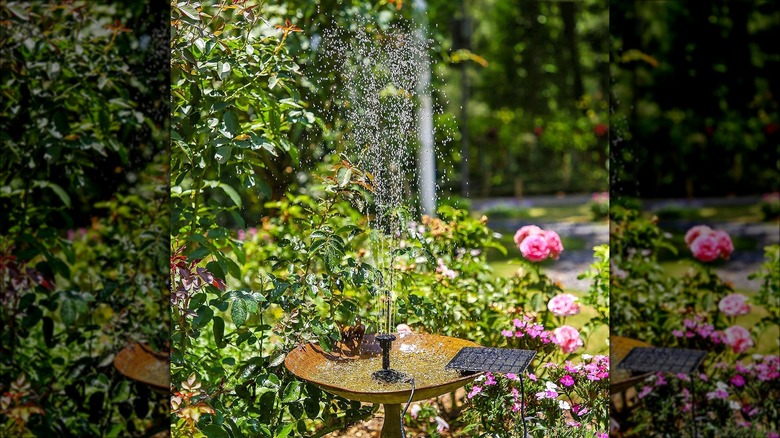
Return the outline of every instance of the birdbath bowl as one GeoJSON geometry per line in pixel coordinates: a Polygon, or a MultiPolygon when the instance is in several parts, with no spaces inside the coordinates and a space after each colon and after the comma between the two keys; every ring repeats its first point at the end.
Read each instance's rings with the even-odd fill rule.
{"type": "MultiPolygon", "coordinates": [[[[327,392],[352,400],[369,403],[380,403],[384,405],[385,417],[380,438],[401,438],[401,405],[408,402],[411,394],[411,386],[409,382],[385,383],[372,378],[372,373],[382,369],[382,351],[374,335],[366,335],[359,347],[349,346],[342,343],[337,344],[331,352],[325,352],[318,344],[309,344],[294,349],[285,357],[285,367],[298,378],[315,384],[327,392]]],[[[471,341],[444,336],[421,334],[396,334],[390,350],[390,367],[414,379],[415,387],[412,401],[428,399],[453,391],[465,385],[481,374],[462,375],[460,371],[445,369],[445,365],[464,347],[480,347],[471,341]]]]}
{"type": "Polygon", "coordinates": [[[120,373],[133,380],[146,384],[156,391],[166,394],[170,392],[170,363],[168,355],[153,351],[147,345],[136,342],[122,349],[116,356],[114,360],[114,366],[120,373]]]}

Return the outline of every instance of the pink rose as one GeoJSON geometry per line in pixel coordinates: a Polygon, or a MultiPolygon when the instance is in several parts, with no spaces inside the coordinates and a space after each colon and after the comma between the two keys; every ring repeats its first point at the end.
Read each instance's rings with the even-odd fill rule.
{"type": "Polygon", "coordinates": [[[524,226],[517,230],[514,236],[514,242],[519,246],[523,240],[527,237],[532,234],[539,234],[544,233],[540,227],[533,225],[527,225],[529,226],[524,226]]]}
{"type": "Polygon", "coordinates": [[[724,343],[731,348],[734,353],[743,353],[753,346],[754,344],[747,329],[739,325],[735,325],[730,327],[724,331],[725,336],[724,343]]]}
{"type": "Polygon", "coordinates": [[[705,225],[700,225],[692,227],[686,234],[685,237],[685,241],[688,246],[690,246],[696,238],[703,234],[708,234],[712,233],[712,229],[705,225]]]}
{"type": "Polygon", "coordinates": [[[563,246],[561,240],[559,236],[555,231],[548,230],[544,232],[550,252],[550,256],[557,260],[563,250],[563,246]]]}
{"type": "Polygon", "coordinates": [[[722,257],[727,260],[735,249],[729,235],[725,231],[719,230],[714,232],[714,236],[718,243],[719,249],[722,257]]]}
{"type": "Polygon", "coordinates": [[[713,234],[702,234],[696,238],[690,246],[690,248],[695,258],[703,262],[709,262],[717,259],[720,255],[720,246],[717,240],[713,234]]]}
{"type": "Polygon", "coordinates": [[[559,317],[577,315],[580,311],[580,306],[576,302],[578,298],[570,294],[558,294],[549,301],[547,306],[550,312],[559,317]]]}
{"type": "Polygon", "coordinates": [[[744,295],[737,293],[730,294],[721,299],[718,305],[720,311],[727,316],[734,317],[750,313],[750,307],[747,303],[748,298],[744,295]]]}
{"type": "Polygon", "coordinates": [[[564,325],[554,330],[553,334],[554,336],[554,343],[560,346],[563,352],[567,354],[573,353],[575,351],[584,344],[577,329],[570,326],[564,325]]]}
{"type": "Polygon", "coordinates": [[[532,234],[523,239],[519,246],[519,248],[523,256],[530,261],[535,262],[540,262],[548,258],[550,254],[550,249],[546,239],[543,234],[532,234]]]}

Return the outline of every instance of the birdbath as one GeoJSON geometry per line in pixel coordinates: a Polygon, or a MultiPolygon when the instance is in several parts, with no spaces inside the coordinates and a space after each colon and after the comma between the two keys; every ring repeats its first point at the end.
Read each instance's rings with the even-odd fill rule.
{"type": "Polygon", "coordinates": [[[408,378],[414,378],[415,389],[411,402],[432,398],[452,391],[468,383],[482,373],[463,375],[460,371],[445,369],[445,365],[464,347],[479,347],[479,345],[466,340],[444,336],[423,334],[401,334],[395,333],[387,355],[383,355],[378,338],[385,344],[388,334],[378,335],[366,335],[359,348],[351,349],[343,344],[337,344],[333,351],[327,353],[317,344],[309,344],[294,349],[285,357],[285,367],[298,378],[315,384],[327,392],[352,400],[369,403],[381,403],[384,407],[385,417],[380,438],[401,438],[401,405],[409,402],[412,388],[408,378]],[[398,380],[377,378],[373,374],[401,376],[398,380]]]}
{"type": "Polygon", "coordinates": [[[161,393],[170,394],[170,363],[168,354],[159,353],[151,350],[148,345],[136,342],[126,347],[119,352],[114,359],[114,366],[120,373],[133,380],[146,384],[154,390],[161,393]]]}

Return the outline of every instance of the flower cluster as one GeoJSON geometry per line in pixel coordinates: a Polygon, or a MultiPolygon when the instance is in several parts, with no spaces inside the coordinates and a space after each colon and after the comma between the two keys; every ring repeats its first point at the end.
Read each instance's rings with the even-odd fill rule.
{"type": "Polygon", "coordinates": [[[672,335],[678,338],[684,338],[690,340],[700,340],[709,341],[715,344],[721,344],[723,341],[723,333],[719,331],[716,331],[714,326],[706,322],[705,316],[701,315],[695,315],[691,318],[686,318],[683,320],[684,330],[673,330],[672,335]]]}
{"type": "Polygon", "coordinates": [[[540,262],[545,260],[550,257],[557,260],[564,248],[559,236],[555,231],[547,230],[543,230],[537,226],[533,225],[529,225],[520,228],[514,235],[514,241],[525,258],[533,262],[540,262]]]}
{"type": "Polygon", "coordinates": [[[524,315],[522,320],[517,318],[513,319],[511,329],[505,329],[501,331],[502,335],[507,338],[511,344],[513,340],[521,347],[538,351],[541,350],[549,350],[554,343],[553,338],[553,334],[545,329],[544,326],[538,323],[530,316],[524,315]]]}
{"type": "Polygon", "coordinates": [[[0,398],[0,413],[13,421],[20,436],[25,432],[26,425],[29,420],[31,415],[44,415],[44,410],[30,400],[31,392],[31,385],[26,380],[25,374],[21,374],[10,386],[10,391],[4,392],[0,398]]]}
{"type": "Polygon", "coordinates": [[[193,430],[203,414],[208,414],[215,415],[214,409],[203,401],[195,401],[204,395],[201,385],[197,380],[195,373],[192,373],[185,382],[181,382],[181,391],[175,392],[171,398],[171,413],[175,414],[180,418],[184,419],[191,430],[193,430]]]}
{"type": "Polygon", "coordinates": [[[424,401],[426,402],[412,404],[409,410],[410,420],[411,426],[425,430],[430,436],[434,425],[436,431],[440,434],[449,429],[449,425],[446,420],[439,415],[439,411],[431,401],[424,401]]]}
{"type": "Polygon", "coordinates": [[[734,249],[730,236],[725,231],[719,230],[714,230],[705,225],[699,225],[691,228],[685,235],[685,242],[689,247],[695,258],[703,262],[710,262],[720,258],[728,260],[734,249]]]}
{"type": "Polygon", "coordinates": [[[451,280],[455,279],[457,277],[458,273],[446,266],[444,260],[440,257],[437,262],[436,272],[442,276],[442,278],[447,278],[451,280]]]}

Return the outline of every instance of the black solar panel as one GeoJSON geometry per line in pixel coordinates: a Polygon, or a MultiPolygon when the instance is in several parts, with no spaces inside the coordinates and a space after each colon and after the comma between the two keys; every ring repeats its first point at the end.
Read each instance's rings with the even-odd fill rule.
{"type": "Polygon", "coordinates": [[[616,367],[633,371],[647,372],[656,371],[675,373],[683,373],[690,374],[698,368],[706,355],[707,351],[677,348],[635,347],[628,354],[616,367]]]}
{"type": "Polygon", "coordinates": [[[536,354],[536,351],[529,350],[475,347],[463,347],[446,366],[447,369],[455,369],[463,371],[480,372],[510,373],[521,374],[528,366],[536,354]]]}

